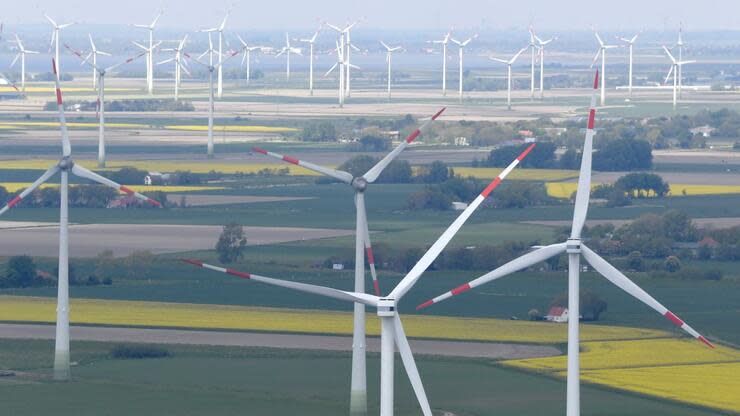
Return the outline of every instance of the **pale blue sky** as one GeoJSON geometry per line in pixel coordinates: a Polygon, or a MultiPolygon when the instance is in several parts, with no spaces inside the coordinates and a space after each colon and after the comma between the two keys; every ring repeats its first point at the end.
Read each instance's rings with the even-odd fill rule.
{"type": "Polygon", "coordinates": [[[62,22],[72,20],[92,23],[145,23],[150,21],[158,8],[163,7],[166,13],[161,20],[162,27],[199,27],[213,25],[232,4],[234,10],[229,26],[233,29],[277,29],[308,28],[316,25],[318,17],[340,23],[348,18],[365,17],[367,21],[362,25],[368,28],[393,29],[409,28],[440,29],[452,25],[463,28],[483,26],[491,28],[526,27],[531,20],[541,29],[588,29],[592,23],[605,30],[643,28],[654,30],[674,29],[681,20],[689,30],[724,29],[740,29],[740,0],[675,0],[671,1],[635,0],[610,1],[606,0],[530,0],[508,1],[478,0],[285,0],[256,1],[212,0],[44,0],[29,1],[11,0],[6,3],[1,18],[8,23],[41,23],[43,10],[62,22]]]}

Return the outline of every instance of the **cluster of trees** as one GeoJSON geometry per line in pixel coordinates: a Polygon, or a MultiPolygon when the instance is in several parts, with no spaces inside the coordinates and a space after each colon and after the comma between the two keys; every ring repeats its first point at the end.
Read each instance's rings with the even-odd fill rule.
{"type": "Polygon", "coordinates": [[[320,142],[325,141],[337,141],[338,138],[336,129],[333,123],[329,121],[320,121],[318,122],[312,122],[304,126],[300,135],[300,139],[304,141],[320,142]]]}
{"type": "Polygon", "coordinates": [[[247,244],[247,240],[242,226],[233,222],[223,226],[222,232],[219,237],[216,244],[215,249],[218,255],[220,262],[225,264],[234,262],[240,260],[243,256],[247,244]]]}
{"type": "MultiPolygon", "coordinates": [[[[194,111],[195,109],[192,102],[188,101],[169,99],[130,99],[128,100],[118,100],[106,101],[105,106],[105,111],[117,112],[121,112],[125,111],[130,112],[169,111],[194,111]]],[[[71,111],[77,110],[84,111],[97,111],[97,101],[65,101],[65,109],[71,111]]],[[[56,102],[47,102],[43,108],[48,111],[56,110],[56,102]]]]}
{"type": "MultiPolygon", "coordinates": [[[[556,162],[555,153],[556,147],[554,143],[550,142],[539,142],[521,163],[521,166],[525,168],[552,168],[556,167],[556,162]]],[[[491,151],[487,160],[483,162],[483,166],[503,167],[507,166],[531,144],[523,144],[519,146],[508,146],[500,147],[491,151]]]]}
{"type": "MultiPolygon", "coordinates": [[[[70,263],[68,271],[69,284],[73,286],[80,286],[113,285],[113,277],[122,277],[139,278],[146,275],[153,261],[153,254],[146,252],[136,252],[127,257],[120,259],[115,259],[111,250],[102,251],[93,261],[92,264],[85,267],[86,273],[78,273],[78,263],[70,263]]],[[[10,257],[6,265],[6,273],[0,277],[0,288],[19,288],[53,286],[57,285],[58,268],[54,267],[49,274],[39,268],[30,256],[23,255],[10,257]]]]}
{"type": "MultiPolygon", "coordinates": [[[[410,183],[414,181],[413,172],[409,161],[396,159],[390,163],[377,179],[378,183],[410,183]]],[[[341,165],[339,169],[350,173],[356,177],[362,176],[364,174],[381,160],[377,158],[367,155],[360,155],[348,160],[341,165]]],[[[332,181],[324,178],[317,180],[323,183],[332,181]]]]}
{"type": "MultiPolygon", "coordinates": [[[[74,185],[69,188],[68,201],[69,207],[90,208],[105,208],[115,199],[121,196],[119,192],[109,187],[101,185],[74,185]]],[[[60,189],[56,186],[37,189],[23,199],[22,206],[37,208],[58,208],[60,205],[60,189]]],[[[11,193],[7,191],[5,187],[0,186],[0,201],[6,203],[20,193],[21,190],[11,193]]],[[[147,195],[166,206],[167,202],[167,197],[165,193],[160,191],[147,192],[147,195]]],[[[148,204],[136,202],[133,206],[140,207],[152,207],[148,204]]]]}
{"type": "Polygon", "coordinates": [[[633,198],[641,198],[653,196],[658,197],[665,197],[670,191],[669,184],[662,179],[659,175],[647,173],[630,173],[620,178],[613,184],[602,184],[595,187],[592,192],[592,197],[599,198],[607,200],[607,206],[623,206],[630,205],[633,198]]]}
{"type": "MultiPolygon", "coordinates": [[[[598,321],[601,314],[607,310],[608,306],[607,302],[591,290],[586,289],[580,291],[579,300],[579,307],[582,320],[587,321],[598,321]]],[[[558,295],[551,303],[550,307],[568,307],[568,292],[558,295]]]]}

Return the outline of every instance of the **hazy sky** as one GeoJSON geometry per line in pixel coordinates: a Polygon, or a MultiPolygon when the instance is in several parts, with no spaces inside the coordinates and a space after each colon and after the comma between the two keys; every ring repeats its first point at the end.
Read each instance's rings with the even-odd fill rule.
{"type": "Polygon", "coordinates": [[[671,1],[635,0],[519,0],[500,1],[486,0],[286,0],[177,0],[33,0],[29,1],[5,0],[1,18],[8,23],[42,23],[44,10],[59,21],[73,20],[90,23],[145,23],[151,20],[157,9],[163,8],[165,12],[160,24],[170,27],[200,27],[214,25],[228,8],[234,6],[229,25],[232,29],[267,29],[308,28],[316,25],[318,18],[341,22],[349,18],[364,17],[367,21],[362,25],[368,28],[397,29],[441,29],[448,26],[501,28],[525,27],[532,21],[541,29],[587,29],[593,24],[604,30],[646,28],[655,30],[674,29],[681,20],[689,30],[718,29],[740,29],[740,0],[675,0],[671,1]]]}

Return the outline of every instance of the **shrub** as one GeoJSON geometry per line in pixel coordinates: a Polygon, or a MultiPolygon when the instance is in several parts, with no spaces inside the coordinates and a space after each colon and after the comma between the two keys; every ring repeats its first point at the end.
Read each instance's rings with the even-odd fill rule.
{"type": "Polygon", "coordinates": [[[171,356],[171,353],[166,349],[160,346],[136,344],[117,344],[111,351],[111,357],[119,359],[134,359],[157,358],[162,358],[171,356]]]}

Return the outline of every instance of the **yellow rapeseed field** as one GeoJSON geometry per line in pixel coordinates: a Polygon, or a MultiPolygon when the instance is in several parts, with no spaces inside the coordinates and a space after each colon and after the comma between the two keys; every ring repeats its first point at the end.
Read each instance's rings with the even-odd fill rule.
{"type": "Polygon", "coordinates": [[[705,406],[722,410],[740,413],[740,362],[728,363],[649,367],[603,370],[584,371],[581,375],[582,380],[607,386],[617,389],[640,393],[677,401],[705,406]]]}
{"type": "MultiPolygon", "coordinates": [[[[693,339],[664,338],[666,339],[634,340],[599,342],[581,342],[581,369],[588,370],[639,367],[648,367],[669,365],[707,363],[730,362],[740,361],[740,351],[728,347],[718,346],[712,349],[693,339]]],[[[508,365],[544,372],[557,372],[565,370],[567,365],[565,356],[506,361],[508,365]]]]}
{"type": "MultiPolygon", "coordinates": [[[[707,195],[730,194],[736,194],[740,193],[740,185],[704,185],[682,184],[669,184],[670,192],[670,196],[690,196],[707,195]]],[[[557,198],[570,198],[577,188],[577,183],[567,182],[547,182],[546,187],[548,195],[557,198]]],[[[600,184],[592,183],[592,189],[600,184]]]]}
{"type": "MultiPolygon", "coordinates": [[[[506,179],[513,180],[546,181],[556,181],[578,177],[578,171],[570,170],[548,169],[515,169],[506,179]]],[[[471,176],[476,178],[485,179],[494,179],[504,168],[457,167],[453,167],[455,173],[465,177],[471,176]]]]}
{"type": "MultiPolygon", "coordinates": [[[[265,133],[286,133],[299,131],[297,128],[285,127],[276,127],[255,125],[251,126],[247,125],[230,125],[226,126],[214,126],[213,129],[218,132],[242,132],[265,133]]],[[[165,129],[185,131],[207,131],[207,125],[166,125],[165,129]]]]}
{"type": "MultiPolygon", "coordinates": [[[[350,312],[341,312],[193,304],[82,299],[73,299],[71,305],[71,319],[72,323],[216,329],[336,334],[348,335],[352,333],[352,317],[350,312]]],[[[409,336],[423,338],[516,342],[551,344],[564,342],[567,336],[565,326],[542,323],[481,318],[465,318],[415,315],[406,315],[404,319],[404,326],[409,336]]],[[[55,318],[55,300],[51,298],[0,296],[0,319],[10,321],[41,322],[53,322],[55,318]]],[[[660,331],[632,328],[592,325],[584,326],[583,339],[594,340],[647,338],[664,337],[670,335],[660,331]]],[[[375,315],[368,315],[367,329],[370,335],[379,335],[379,323],[375,315]]]]}
{"type": "MultiPolygon", "coordinates": [[[[127,185],[127,187],[137,192],[141,192],[141,193],[162,191],[170,193],[179,192],[191,192],[209,190],[216,190],[225,189],[222,187],[200,186],[162,186],[154,185],[150,186],[142,185],[127,185]]],[[[29,187],[31,183],[10,182],[8,183],[0,183],[0,185],[10,192],[15,192],[29,187]]],[[[58,187],[60,184],[50,183],[44,183],[40,188],[58,187]]]]}
{"type": "MultiPolygon", "coordinates": [[[[280,169],[288,169],[289,175],[298,176],[318,176],[319,174],[296,165],[285,163],[234,163],[212,162],[160,161],[126,160],[119,161],[115,160],[107,162],[106,168],[97,168],[97,162],[92,160],[75,160],[81,165],[96,171],[116,170],[125,167],[132,167],[143,170],[164,172],[189,171],[196,173],[207,173],[213,171],[229,174],[242,173],[256,173],[265,169],[275,170],[280,169]]],[[[44,170],[58,161],[47,159],[32,159],[30,160],[6,160],[0,161],[0,169],[27,169],[44,170]]]]}

